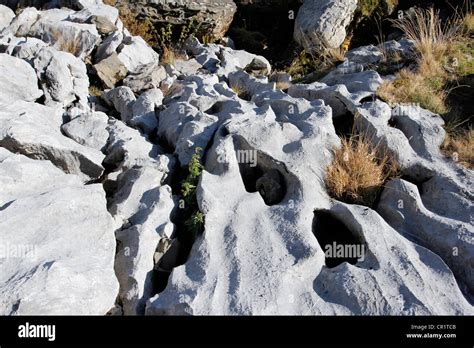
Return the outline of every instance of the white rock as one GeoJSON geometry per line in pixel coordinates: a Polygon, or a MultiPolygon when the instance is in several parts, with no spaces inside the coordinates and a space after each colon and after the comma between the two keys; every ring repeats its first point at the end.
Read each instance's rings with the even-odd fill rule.
{"type": "Polygon", "coordinates": [[[96,25],[98,31],[102,34],[109,34],[117,29],[115,25],[119,16],[119,12],[117,8],[112,6],[106,5],[92,5],[86,7],[80,11],[72,14],[68,17],[68,20],[79,23],[91,23],[96,25]]]}
{"type": "Polygon", "coordinates": [[[115,242],[112,219],[106,209],[105,194],[100,184],[84,186],[76,176],[64,174],[46,161],[30,160],[21,155],[5,154],[5,150],[0,149],[0,172],[7,189],[0,194],[0,201],[12,199],[11,203],[0,210],[0,228],[2,235],[0,246],[1,254],[0,261],[2,269],[0,276],[0,314],[5,315],[104,315],[114,304],[118,291],[118,283],[114,273],[113,266],[115,251],[115,242]]]}
{"type": "Polygon", "coordinates": [[[160,89],[154,88],[155,89],[150,89],[144,92],[139,96],[135,102],[132,107],[133,116],[130,122],[132,125],[141,129],[142,129],[145,134],[149,134],[156,129],[158,125],[158,121],[156,116],[155,111],[158,107],[162,105],[163,98],[163,94],[160,89]]]}
{"type": "Polygon", "coordinates": [[[133,92],[138,93],[149,89],[161,87],[160,86],[161,81],[165,79],[167,75],[165,68],[162,66],[160,66],[156,63],[152,63],[139,67],[136,73],[129,74],[123,81],[123,85],[131,88],[133,92]]]}
{"type": "Polygon", "coordinates": [[[364,46],[356,48],[351,50],[346,53],[345,58],[352,62],[366,66],[370,64],[375,64],[379,62],[383,58],[383,54],[380,48],[376,47],[372,45],[367,45],[369,46],[364,46]]]}
{"type": "Polygon", "coordinates": [[[129,123],[133,116],[133,106],[135,102],[136,98],[132,90],[128,87],[124,86],[121,86],[110,90],[103,93],[103,97],[109,105],[113,106],[120,114],[121,120],[126,123],[129,123]]]}
{"type": "Polygon", "coordinates": [[[123,33],[120,31],[116,31],[107,36],[101,43],[98,47],[95,56],[95,62],[99,62],[115,53],[117,49],[122,42],[123,38],[123,33]]]}
{"type": "Polygon", "coordinates": [[[34,101],[42,96],[44,94],[38,88],[38,81],[34,70],[27,62],[0,52],[0,83],[1,87],[0,92],[0,104],[5,103],[11,103],[17,100],[30,101],[34,101]]]}
{"type": "Polygon", "coordinates": [[[160,186],[166,174],[158,168],[149,166],[141,167],[137,166],[127,170],[118,177],[118,190],[112,201],[111,212],[115,218],[128,226],[117,231],[117,237],[120,246],[116,256],[115,270],[120,283],[120,297],[122,301],[125,315],[143,314],[145,309],[145,303],[152,296],[153,284],[154,254],[160,239],[164,236],[165,226],[170,223],[170,216],[174,208],[174,204],[171,194],[171,189],[168,185],[160,186]]]}
{"type": "Polygon", "coordinates": [[[109,120],[109,124],[107,128],[109,132],[109,139],[106,151],[107,155],[104,161],[105,163],[119,167],[123,171],[137,165],[140,166],[151,165],[155,165],[161,168],[167,167],[172,168],[173,164],[169,157],[158,155],[165,152],[160,147],[149,142],[141,135],[139,131],[127,126],[122,122],[117,120],[109,120]]]}
{"type": "Polygon", "coordinates": [[[53,10],[41,11],[37,20],[31,27],[27,35],[39,38],[48,43],[52,43],[57,50],[69,52],[83,59],[88,56],[99,43],[101,39],[95,25],[93,24],[76,23],[68,20],[68,18],[74,11],[62,9],[51,9],[53,10]]]}
{"type": "Polygon", "coordinates": [[[329,48],[337,48],[342,44],[347,34],[346,29],[352,20],[358,4],[358,0],[305,0],[298,12],[295,23],[294,38],[299,44],[309,50],[329,48]]]}
{"type": "Polygon", "coordinates": [[[12,51],[11,54],[16,57],[27,61],[31,63],[40,50],[48,45],[43,41],[39,39],[28,37],[30,38],[25,38],[11,47],[12,51]]]}
{"type": "Polygon", "coordinates": [[[410,242],[396,232],[376,213],[368,208],[332,202],[327,195],[324,182],[325,168],[330,162],[332,150],[339,142],[333,127],[330,108],[314,101],[314,106],[303,100],[293,99],[286,101],[296,103],[301,114],[294,113],[269,95],[267,102],[256,97],[261,105],[253,114],[249,112],[235,114],[222,123],[206,156],[206,169],[202,175],[197,194],[199,208],[205,215],[205,233],[198,238],[185,265],[174,268],[165,291],[147,301],[147,314],[177,314],[210,315],[225,314],[243,315],[260,314],[360,314],[449,314],[473,313],[473,308],[462,295],[450,270],[435,254],[410,242]],[[336,222],[365,245],[365,258],[354,265],[345,263],[333,268],[326,267],[325,252],[327,244],[322,242],[322,235],[334,239],[336,222]],[[266,173],[277,170],[284,183],[279,202],[265,203],[266,192],[256,192],[256,181],[266,173]],[[321,211],[332,217],[327,225],[321,223],[321,211]],[[257,162],[249,161],[252,153],[257,162]]]}
{"type": "Polygon", "coordinates": [[[118,53],[118,57],[120,60],[128,70],[130,72],[135,73],[139,71],[138,69],[143,65],[146,65],[152,63],[159,63],[159,55],[139,36],[134,36],[124,40],[119,48],[120,52],[118,53]]]}
{"type": "Polygon", "coordinates": [[[9,8],[5,6],[0,4],[0,32],[11,23],[11,22],[15,16],[15,13],[9,8]]]}
{"type": "Polygon", "coordinates": [[[86,66],[82,60],[67,52],[58,51],[50,47],[41,49],[34,60],[33,64],[42,83],[42,87],[45,95],[45,105],[57,105],[66,106],[76,101],[84,105],[87,105],[89,93],[89,81],[86,66]]]}
{"type": "Polygon", "coordinates": [[[32,26],[38,19],[40,12],[36,8],[32,7],[27,7],[20,12],[12,21],[9,27],[5,28],[2,34],[10,33],[16,36],[25,36],[29,33],[32,26]]]}
{"type": "Polygon", "coordinates": [[[383,80],[380,76],[376,71],[370,70],[365,71],[356,73],[348,73],[343,70],[336,69],[331,72],[319,81],[330,86],[340,84],[345,85],[349,92],[354,93],[363,91],[367,91],[375,93],[383,82],[383,80]]]}
{"type": "Polygon", "coordinates": [[[219,56],[221,59],[220,63],[220,67],[217,72],[218,75],[227,77],[230,73],[235,72],[239,70],[244,69],[255,60],[257,60],[267,67],[267,74],[271,74],[271,66],[267,59],[262,56],[260,56],[241,50],[233,50],[223,46],[220,50],[219,56]]]}
{"type": "Polygon", "coordinates": [[[385,185],[378,207],[378,211],[391,226],[408,238],[440,255],[453,272],[469,300],[474,302],[474,268],[467,266],[474,262],[474,229],[472,224],[451,219],[440,216],[425,208],[417,186],[401,179],[395,179],[385,185]]]}
{"type": "Polygon", "coordinates": [[[78,176],[74,175],[65,175],[65,173],[56,167],[48,160],[35,160],[22,155],[15,154],[5,149],[0,147],[0,176],[2,179],[2,189],[0,193],[0,208],[6,204],[18,199],[60,189],[69,186],[81,186],[82,182],[78,176]]]}
{"type": "Polygon", "coordinates": [[[48,107],[38,104],[18,101],[2,107],[0,111],[0,146],[7,148],[11,151],[21,153],[35,159],[48,159],[65,172],[79,175],[85,180],[100,177],[103,171],[102,162],[104,155],[99,151],[81,145],[61,134],[60,128],[62,120],[62,109],[48,107]]]}
{"type": "Polygon", "coordinates": [[[109,134],[107,128],[109,117],[105,114],[101,112],[91,112],[89,113],[85,113],[72,119],[71,121],[63,125],[61,128],[65,135],[76,141],[78,143],[97,150],[102,151],[106,146],[109,134]]]}

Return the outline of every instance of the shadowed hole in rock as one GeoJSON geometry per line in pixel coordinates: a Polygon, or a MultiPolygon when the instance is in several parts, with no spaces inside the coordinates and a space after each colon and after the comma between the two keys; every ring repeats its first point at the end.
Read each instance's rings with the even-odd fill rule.
{"type": "Polygon", "coordinates": [[[212,105],[212,107],[205,111],[205,113],[213,115],[220,113],[222,111],[225,104],[225,102],[224,102],[220,101],[222,102],[217,102],[212,105]]]}
{"type": "Polygon", "coordinates": [[[329,211],[320,210],[314,212],[314,216],[312,228],[314,234],[325,254],[325,263],[328,268],[333,268],[345,262],[356,265],[359,259],[364,257],[367,250],[365,243],[358,238],[344,223],[337,218],[329,211]]]}
{"type": "Polygon", "coordinates": [[[350,137],[354,132],[354,121],[355,117],[353,116],[355,115],[350,112],[348,112],[344,115],[333,118],[333,123],[336,133],[339,137],[350,137]]]}
{"type": "Polygon", "coordinates": [[[178,239],[161,238],[155,251],[154,260],[155,265],[152,277],[152,294],[154,295],[160,293],[165,290],[168,282],[169,276],[173,269],[179,262],[180,254],[182,253],[181,249],[181,245],[178,239]]]}
{"type": "Polygon", "coordinates": [[[373,95],[362,98],[359,102],[360,105],[362,105],[367,102],[375,102],[375,101],[377,98],[375,94],[373,94],[373,95]]]}
{"type": "Polygon", "coordinates": [[[235,150],[240,172],[246,191],[251,193],[258,192],[263,199],[266,205],[270,206],[278,204],[283,200],[286,195],[287,189],[287,184],[285,176],[283,173],[287,173],[286,169],[284,165],[274,160],[268,156],[250,147],[245,140],[239,137],[234,137],[235,150]]]}

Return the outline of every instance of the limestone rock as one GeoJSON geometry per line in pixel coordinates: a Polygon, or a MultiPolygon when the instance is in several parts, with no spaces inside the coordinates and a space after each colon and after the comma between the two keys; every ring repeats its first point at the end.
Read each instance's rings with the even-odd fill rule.
{"type": "Polygon", "coordinates": [[[133,92],[138,93],[150,89],[155,88],[159,88],[161,81],[165,79],[167,75],[165,68],[162,66],[160,66],[156,63],[151,63],[146,65],[142,65],[136,73],[129,74],[123,81],[123,85],[129,87],[133,92]]]}
{"type": "Polygon", "coordinates": [[[65,174],[55,167],[48,161],[32,160],[20,155],[16,155],[0,148],[0,171],[5,188],[0,194],[0,202],[10,201],[0,209],[0,225],[2,233],[2,254],[6,253],[7,257],[2,259],[2,271],[0,275],[0,314],[5,315],[103,315],[113,306],[118,290],[118,283],[113,270],[113,263],[115,252],[115,242],[112,219],[106,209],[105,194],[100,184],[83,186],[81,180],[77,176],[65,174]]]}
{"type": "Polygon", "coordinates": [[[0,5],[0,31],[1,31],[10,24],[14,17],[15,17],[15,13],[9,8],[3,5],[0,5]]]}
{"type": "Polygon", "coordinates": [[[237,8],[235,4],[232,0],[213,1],[211,0],[192,0],[174,1],[170,0],[154,1],[139,0],[139,1],[130,2],[126,1],[133,11],[143,18],[148,18],[154,25],[163,26],[169,23],[178,26],[187,24],[194,18],[195,22],[200,24],[197,34],[199,36],[207,35],[215,41],[223,37],[227,31],[232,21],[237,8]]]}
{"type": "Polygon", "coordinates": [[[116,83],[123,79],[127,75],[128,71],[127,67],[124,64],[119,58],[116,52],[113,52],[112,54],[98,63],[93,66],[98,76],[106,86],[110,88],[114,88],[116,83]]]}
{"type": "Polygon", "coordinates": [[[79,144],[101,151],[105,148],[109,135],[107,128],[109,116],[101,112],[89,112],[87,113],[83,113],[62,126],[61,128],[65,135],[76,141],[79,144]]]}
{"type": "Polygon", "coordinates": [[[121,119],[123,122],[128,123],[133,116],[133,105],[135,102],[136,98],[132,90],[128,87],[124,86],[121,86],[108,91],[103,92],[103,97],[107,102],[108,104],[112,106],[120,113],[121,119]]]}
{"type": "Polygon", "coordinates": [[[357,0],[305,0],[298,12],[295,23],[294,38],[299,44],[309,50],[318,50],[326,48],[338,48],[343,42],[346,37],[346,29],[352,20],[358,4],[357,0]]]}
{"type": "Polygon", "coordinates": [[[58,104],[62,106],[66,106],[76,101],[86,105],[88,100],[89,92],[89,81],[86,66],[82,60],[67,52],[58,51],[51,47],[47,47],[40,50],[33,62],[35,68],[40,79],[45,96],[45,105],[58,104]]]}
{"type": "Polygon", "coordinates": [[[0,104],[5,103],[11,103],[17,100],[28,101],[34,101],[44,94],[38,88],[38,81],[34,70],[27,62],[4,53],[0,53],[0,83],[1,87],[0,92],[0,104]]]}
{"type": "Polygon", "coordinates": [[[38,104],[19,101],[8,105],[4,105],[0,111],[0,146],[36,159],[48,159],[54,164],[65,172],[79,175],[85,180],[100,177],[103,171],[102,162],[104,155],[99,151],[81,145],[61,134],[60,128],[62,120],[62,114],[61,109],[48,107],[38,104]]]}
{"type": "Polygon", "coordinates": [[[163,98],[163,94],[160,89],[154,88],[155,89],[150,89],[140,95],[135,102],[132,107],[133,116],[130,122],[132,125],[141,129],[142,129],[145,134],[149,134],[156,129],[158,125],[158,121],[156,115],[156,109],[162,105],[163,98]]]}

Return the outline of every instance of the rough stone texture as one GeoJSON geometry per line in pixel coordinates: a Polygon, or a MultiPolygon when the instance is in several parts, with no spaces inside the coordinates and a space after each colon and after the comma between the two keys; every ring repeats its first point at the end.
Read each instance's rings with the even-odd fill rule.
{"type": "Polygon", "coordinates": [[[469,266],[474,263],[474,229],[472,223],[457,220],[444,217],[431,212],[424,205],[417,186],[401,179],[395,179],[386,185],[377,209],[387,222],[398,231],[408,238],[440,255],[451,269],[459,282],[461,288],[470,302],[474,303],[474,268],[469,266]]]}
{"type": "Polygon", "coordinates": [[[154,88],[160,87],[161,81],[165,79],[167,75],[165,68],[162,66],[160,66],[156,63],[150,63],[152,64],[142,65],[136,73],[130,74],[123,80],[123,85],[129,87],[133,92],[138,93],[142,91],[154,88]]]}
{"type": "Polygon", "coordinates": [[[25,38],[20,41],[9,47],[12,50],[8,53],[16,57],[27,61],[32,63],[34,59],[40,50],[48,45],[43,41],[39,39],[33,38],[25,38]]]}
{"type": "Polygon", "coordinates": [[[235,4],[232,0],[213,1],[214,0],[185,0],[179,1],[167,0],[153,1],[141,0],[131,2],[122,0],[119,2],[126,2],[130,7],[134,11],[144,18],[148,18],[154,25],[162,26],[170,23],[178,28],[189,23],[194,16],[196,23],[200,23],[199,29],[196,34],[200,37],[204,35],[207,35],[214,40],[224,37],[232,21],[237,8],[235,4]]]}
{"type": "Polygon", "coordinates": [[[5,6],[0,4],[0,31],[1,31],[10,24],[14,17],[15,17],[15,13],[9,8],[5,6]]]}
{"type": "Polygon", "coordinates": [[[123,40],[121,45],[118,49],[118,57],[122,62],[129,72],[138,73],[143,65],[146,65],[159,62],[159,55],[139,36],[135,36],[131,37],[128,37],[123,40]]]}
{"type": "Polygon", "coordinates": [[[99,77],[106,86],[110,88],[114,88],[116,83],[123,79],[127,75],[128,71],[127,67],[123,63],[119,58],[116,52],[113,52],[112,54],[98,63],[94,65],[94,69],[99,77]]]}
{"type": "Polygon", "coordinates": [[[354,93],[363,91],[367,91],[375,93],[383,81],[379,74],[375,71],[371,70],[355,73],[348,73],[341,69],[336,69],[331,72],[319,81],[330,86],[339,84],[340,85],[345,85],[349,92],[354,93]]]}
{"type": "Polygon", "coordinates": [[[105,148],[109,135],[107,128],[109,117],[105,114],[101,112],[88,112],[74,118],[69,122],[63,125],[61,128],[65,135],[76,141],[78,143],[100,151],[105,148]]]}
{"type": "Polygon", "coordinates": [[[120,114],[121,120],[126,123],[130,121],[133,116],[133,105],[135,102],[136,98],[132,90],[129,87],[121,86],[108,91],[103,93],[103,97],[109,105],[113,106],[120,114]]]}
{"type": "Polygon", "coordinates": [[[12,34],[16,36],[26,36],[29,32],[34,23],[38,20],[40,13],[36,8],[32,7],[27,7],[20,12],[12,21],[8,27],[3,30],[2,34],[12,34]]]}
{"type": "Polygon", "coordinates": [[[105,193],[100,185],[83,186],[81,180],[75,176],[65,174],[55,167],[48,161],[32,160],[20,155],[16,155],[0,148],[0,173],[2,177],[2,189],[0,193],[0,228],[2,236],[0,245],[7,256],[0,259],[2,270],[0,277],[0,314],[5,315],[68,315],[72,314],[103,315],[113,306],[118,290],[118,283],[113,271],[113,263],[115,252],[115,243],[112,220],[106,209],[105,193]]]}
{"type": "Polygon", "coordinates": [[[358,0],[305,0],[298,12],[295,23],[294,38],[298,43],[307,49],[312,50],[312,49],[337,48],[342,44],[346,36],[346,29],[352,20],[357,7],[358,0]]]}
{"type": "Polygon", "coordinates": [[[70,53],[58,51],[51,47],[47,47],[40,50],[33,62],[35,68],[43,89],[45,96],[45,104],[50,105],[59,104],[64,107],[76,101],[84,105],[87,104],[89,93],[89,80],[85,63],[70,53]]]}
{"type": "Polygon", "coordinates": [[[122,31],[115,31],[109,35],[102,41],[98,47],[94,58],[96,62],[99,62],[114,54],[122,42],[124,36],[122,31]]]}
{"type": "Polygon", "coordinates": [[[29,64],[22,60],[0,52],[0,104],[5,103],[11,103],[17,100],[28,101],[34,101],[44,94],[38,88],[38,81],[34,69],[29,64]]]}
{"type": "Polygon", "coordinates": [[[130,122],[133,126],[140,128],[146,134],[150,134],[156,129],[158,125],[158,121],[156,115],[156,109],[162,105],[163,98],[163,94],[160,89],[155,88],[147,91],[141,94],[135,102],[132,107],[133,116],[130,122]]]}
{"type": "MultiPolygon", "coordinates": [[[[157,54],[140,38],[132,36],[117,17],[117,11],[94,0],[55,0],[42,5],[49,10],[24,9],[0,34],[0,140],[0,245],[28,243],[37,247],[39,258],[0,258],[0,314],[8,314],[192,314],[354,314],[359,315],[474,314],[472,281],[474,202],[473,173],[442,155],[439,149],[445,135],[440,117],[417,107],[402,104],[393,109],[376,98],[375,91],[382,79],[374,70],[382,60],[380,47],[366,46],[349,51],[344,61],[319,82],[293,84],[286,74],[273,74],[266,58],[218,44],[202,44],[193,36],[183,44],[190,60],[160,67],[157,54]],[[329,198],[325,182],[326,169],[340,141],[336,133],[354,118],[356,130],[367,134],[369,140],[387,150],[399,163],[403,179],[393,180],[386,185],[376,210],[342,203],[329,198]],[[182,173],[199,146],[205,167],[197,188],[197,205],[205,217],[204,232],[190,232],[183,220],[180,197],[171,194],[179,191],[182,173]],[[364,247],[362,255],[340,259],[324,254],[330,243],[364,247]],[[89,95],[85,64],[92,64],[99,78],[110,88],[99,97],[89,95]],[[75,43],[75,58],[61,42],[75,43]],[[190,251],[186,233],[196,240],[190,251]],[[276,89],[276,82],[288,83],[288,88],[276,89]],[[160,292],[169,274],[167,289],[160,292]]],[[[352,1],[307,1],[304,6],[321,9],[298,19],[314,32],[324,31],[329,41],[344,38],[346,25],[352,16],[352,1]]],[[[383,49],[401,55],[403,65],[410,61],[413,43],[403,40],[383,43],[383,49]]],[[[171,4],[167,1],[148,2],[147,11],[171,4]]],[[[192,2],[184,2],[174,13],[159,12],[159,16],[176,15],[192,2]]],[[[220,8],[224,5],[206,1],[206,5],[220,8]]],[[[222,15],[217,25],[227,20],[222,15]]]]}
{"type": "Polygon", "coordinates": [[[114,165],[121,168],[122,171],[137,165],[141,166],[146,164],[155,163],[160,167],[173,166],[169,163],[169,158],[162,156],[157,156],[164,151],[160,147],[149,142],[141,135],[139,131],[126,126],[123,122],[116,120],[110,120],[107,129],[109,133],[109,139],[106,151],[107,155],[104,162],[110,165],[114,165]],[[161,164],[162,160],[169,164],[161,164]]]}
{"type": "Polygon", "coordinates": [[[117,30],[116,24],[119,14],[118,9],[112,6],[104,5],[91,5],[69,16],[68,19],[73,22],[81,23],[94,24],[101,35],[105,35],[117,30]]]}
{"type": "Polygon", "coordinates": [[[77,174],[85,180],[100,177],[103,171],[102,162],[104,155],[99,151],[80,145],[74,141],[62,135],[60,129],[62,118],[61,109],[48,107],[38,104],[18,101],[8,105],[3,105],[0,111],[0,145],[14,152],[21,153],[35,159],[47,159],[67,173],[77,174]]]}
{"type": "MultiPolygon", "coordinates": [[[[65,9],[54,9],[40,12],[36,20],[27,33],[28,36],[36,37],[46,42],[54,45],[54,47],[61,51],[66,51],[71,53],[78,57],[84,58],[89,55],[92,51],[99,43],[101,39],[96,27],[94,24],[88,24],[72,22],[67,18],[75,12],[65,9]]],[[[18,31],[16,34],[21,35],[18,31]]]]}
{"type": "Polygon", "coordinates": [[[320,102],[308,106],[308,102],[301,99],[294,99],[300,110],[307,109],[303,114],[293,114],[286,105],[269,96],[267,101],[259,101],[260,106],[244,113],[234,112],[231,118],[221,124],[206,157],[206,170],[203,174],[198,189],[199,208],[206,214],[205,233],[198,238],[185,265],[175,268],[165,291],[147,302],[147,314],[369,314],[411,314],[472,313],[472,307],[462,295],[450,270],[437,255],[408,241],[393,229],[376,213],[368,208],[331,202],[325,191],[323,180],[325,167],[331,159],[331,150],[339,141],[334,131],[331,118],[331,109],[320,102]],[[353,265],[344,263],[334,268],[325,267],[324,246],[319,244],[315,235],[332,232],[317,226],[318,218],[313,215],[314,209],[327,212],[346,227],[355,238],[362,240],[366,248],[365,259],[353,265]],[[285,185],[279,202],[265,202],[263,193],[255,191],[255,185],[260,176],[275,170],[283,177],[285,185]],[[237,156],[242,151],[257,151],[257,170],[237,156]]]}
{"type": "Polygon", "coordinates": [[[118,177],[118,190],[112,202],[111,212],[115,218],[125,224],[117,233],[117,238],[119,245],[116,257],[115,270],[120,283],[120,291],[119,295],[122,301],[125,315],[144,314],[146,301],[152,296],[153,286],[153,275],[154,261],[153,257],[160,240],[164,235],[166,225],[171,224],[170,217],[174,204],[171,194],[171,189],[168,185],[161,186],[164,177],[166,168],[160,168],[147,166],[143,167],[138,166],[127,170],[118,177]]]}

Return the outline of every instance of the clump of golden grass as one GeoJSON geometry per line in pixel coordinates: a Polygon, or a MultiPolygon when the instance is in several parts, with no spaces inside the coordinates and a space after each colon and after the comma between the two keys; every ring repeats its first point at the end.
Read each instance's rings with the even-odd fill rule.
{"type": "Polygon", "coordinates": [[[81,36],[77,34],[74,38],[67,39],[60,30],[55,30],[57,31],[52,32],[52,39],[54,43],[55,48],[61,51],[68,52],[76,56],[79,54],[82,46],[81,36]]]}
{"type": "Polygon", "coordinates": [[[90,85],[88,91],[89,89],[89,93],[91,96],[100,97],[101,97],[102,93],[102,91],[99,87],[94,85],[90,85]]]}
{"type": "Polygon", "coordinates": [[[275,83],[275,88],[281,90],[286,90],[290,88],[292,84],[291,82],[285,81],[279,81],[275,83]]]}
{"type": "Polygon", "coordinates": [[[176,54],[174,50],[168,46],[162,46],[160,60],[162,64],[169,64],[174,65],[176,60],[176,54]]]}
{"type": "Polygon", "coordinates": [[[439,12],[431,8],[427,10],[417,9],[400,19],[393,20],[394,26],[401,30],[407,38],[414,41],[417,66],[416,70],[403,69],[396,74],[396,80],[383,83],[377,93],[380,98],[390,103],[417,103],[424,108],[443,115],[449,111],[445,101],[450,91],[446,86],[464,74],[472,71],[471,63],[466,58],[466,51],[472,51],[472,47],[466,41],[466,32],[463,28],[463,22],[468,21],[471,14],[463,16],[459,13],[452,19],[444,22],[439,18],[439,12]]]}
{"type": "Polygon", "coordinates": [[[251,96],[249,92],[245,87],[238,83],[234,84],[230,84],[232,85],[230,86],[233,92],[240,98],[248,101],[249,100],[251,99],[251,96]]]}
{"type": "Polygon", "coordinates": [[[447,131],[445,139],[441,147],[442,152],[447,156],[459,163],[470,169],[474,169],[474,129],[471,127],[467,129],[460,129],[456,127],[455,128],[447,131]]]}
{"type": "Polygon", "coordinates": [[[397,174],[398,168],[395,160],[379,146],[373,146],[369,138],[363,135],[354,135],[349,137],[340,139],[342,143],[341,147],[334,150],[333,162],[327,167],[326,174],[326,186],[330,195],[335,198],[348,203],[359,204],[369,206],[373,206],[380,191],[386,181],[397,174]]]}
{"type": "Polygon", "coordinates": [[[443,84],[443,80],[438,76],[425,76],[411,71],[407,69],[403,69],[398,73],[396,81],[386,81],[378,88],[377,95],[390,104],[401,103],[411,103],[418,104],[424,108],[439,114],[443,114],[447,112],[447,108],[445,103],[447,92],[444,88],[439,88],[439,83],[443,84]]]}

